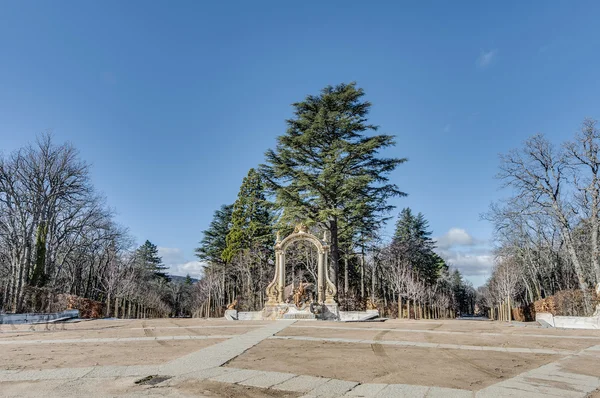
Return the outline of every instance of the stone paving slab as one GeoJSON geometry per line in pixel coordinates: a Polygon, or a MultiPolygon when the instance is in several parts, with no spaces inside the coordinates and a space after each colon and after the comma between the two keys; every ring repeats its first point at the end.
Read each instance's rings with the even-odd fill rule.
{"type": "Polygon", "coordinates": [[[263,388],[268,388],[274,385],[282,383],[292,378],[298,376],[290,373],[272,372],[262,372],[262,374],[256,376],[240,382],[237,384],[248,386],[263,388]]]}
{"type": "Polygon", "coordinates": [[[345,397],[358,397],[371,398],[376,396],[382,390],[387,387],[387,384],[369,383],[361,384],[356,386],[351,390],[346,393],[345,397]]]}
{"type": "Polygon", "coordinates": [[[234,368],[220,367],[212,367],[214,368],[203,369],[192,372],[184,375],[181,379],[190,378],[196,379],[203,380],[219,376],[239,370],[234,368]]]}
{"type": "Polygon", "coordinates": [[[422,386],[417,386],[402,384],[390,384],[375,396],[377,398],[395,398],[402,397],[421,398],[425,397],[430,387],[422,386]]]}
{"type": "Polygon", "coordinates": [[[475,393],[471,391],[456,389],[436,387],[430,387],[426,394],[426,398],[473,398],[475,395],[475,393]]]}
{"type": "Polygon", "coordinates": [[[347,397],[359,397],[370,398],[374,397],[386,387],[387,387],[387,384],[369,383],[364,384],[360,384],[356,386],[351,390],[347,392],[344,396],[347,397]]]}
{"type": "Polygon", "coordinates": [[[527,392],[515,390],[506,389],[501,387],[494,386],[490,386],[483,390],[477,392],[475,396],[478,398],[542,398],[549,398],[548,394],[539,393],[531,392],[527,392]]]}
{"type": "Polygon", "coordinates": [[[85,375],[84,378],[102,378],[121,377],[144,376],[155,375],[159,373],[159,365],[133,365],[131,366],[100,366],[94,367],[92,371],[85,375]]]}
{"type": "Polygon", "coordinates": [[[309,391],[308,395],[312,397],[325,398],[333,398],[341,396],[359,384],[360,383],[348,381],[335,379],[330,379],[330,380],[314,389],[309,391]]]}
{"type": "Polygon", "coordinates": [[[313,390],[323,384],[330,380],[329,378],[323,378],[305,375],[301,375],[290,379],[282,383],[272,386],[273,389],[285,391],[306,393],[313,390]]]}
{"type": "Polygon", "coordinates": [[[160,369],[161,374],[178,375],[190,373],[203,369],[213,368],[225,364],[262,341],[267,338],[283,330],[296,321],[286,321],[280,320],[266,325],[262,327],[242,335],[237,335],[226,341],[218,343],[174,360],[162,365],[160,369]]]}
{"type": "Polygon", "coordinates": [[[570,384],[581,386],[584,386],[596,388],[598,385],[598,378],[591,376],[576,374],[570,374],[567,376],[563,371],[563,374],[541,374],[529,373],[522,378],[529,382],[540,384],[546,382],[550,382],[570,384]]]}
{"type": "Polygon", "coordinates": [[[250,378],[256,377],[264,374],[264,372],[255,370],[245,369],[234,369],[234,372],[228,372],[219,376],[211,377],[210,380],[219,382],[230,383],[232,384],[241,382],[250,378]]]}
{"type": "Polygon", "coordinates": [[[515,380],[510,380],[502,383],[499,387],[519,391],[523,394],[532,393],[541,393],[555,397],[576,398],[582,396],[582,391],[562,389],[554,386],[550,387],[542,383],[528,382],[522,379],[515,380]]]}

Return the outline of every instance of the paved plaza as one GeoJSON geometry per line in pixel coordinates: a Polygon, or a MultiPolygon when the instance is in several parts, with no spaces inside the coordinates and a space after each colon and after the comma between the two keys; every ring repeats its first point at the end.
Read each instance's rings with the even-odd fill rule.
{"type": "Polygon", "coordinates": [[[77,397],[83,396],[204,397],[550,397],[600,397],[600,333],[596,331],[546,329],[531,325],[466,320],[426,321],[391,320],[386,322],[354,323],[304,321],[264,321],[230,322],[221,320],[181,319],[155,319],[151,320],[101,320],[64,324],[25,326],[0,325],[0,395],[4,397],[77,397]]]}

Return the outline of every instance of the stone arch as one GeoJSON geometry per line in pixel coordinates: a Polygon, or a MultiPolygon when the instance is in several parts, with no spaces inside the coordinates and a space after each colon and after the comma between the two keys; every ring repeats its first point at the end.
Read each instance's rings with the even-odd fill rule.
{"type": "Polygon", "coordinates": [[[317,249],[318,253],[317,288],[317,298],[319,303],[335,304],[335,297],[337,290],[335,286],[331,281],[329,277],[328,257],[330,249],[328,244],[309,232],[307,227],[301,224],[297,226],[292,234],[281,240],[278,232],[275,247],[275,274],[273,280],[267,287],[266,292],[268,299],[267,305],[274,305],[285,304],[284,300],[285,276],[285,253],[287,248],[293,243],[299,241],[304,241],[312,243],[317,249]]]}

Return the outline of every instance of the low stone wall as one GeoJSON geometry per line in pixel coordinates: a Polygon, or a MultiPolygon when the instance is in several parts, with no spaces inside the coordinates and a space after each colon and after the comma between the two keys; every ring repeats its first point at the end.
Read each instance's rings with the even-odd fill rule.
{"type": "Polygon", "coordinates": [[[364,311],[339,311],[340,317],[340,321],[346,322],[357,321],[364,321],[373,319],[379,317],[379,310],[368,310],[364,311]]]}
{"type": "Polygon", "coordinates": [[[550,313],[543,313],[536,313],[536,321],[542,325],[559,328],[576,329],[591,329],[600,330],[600,316],[584,317],[562,316],[555,316],[550,313]]]}
{"type": "Polygon", "coordinates": [[[61,312],[57,313],[41,314],[32,313],[18,314],[0,314],[0,324],[24,324],[45,323],[60,320],[64,320],[76,318],[79,318],[79,310],[68,310],[61,312]]]}

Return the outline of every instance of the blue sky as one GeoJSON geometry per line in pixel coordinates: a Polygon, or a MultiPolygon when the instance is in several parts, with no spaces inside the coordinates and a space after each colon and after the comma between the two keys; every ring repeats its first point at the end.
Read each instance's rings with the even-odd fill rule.
{"type": "Polygon", "coordinates": [[[71,141],[93,166],[93,182],[118,212],[118,219],[141,243],[147,238],[159,246],[165,261],[179,274],[196,273],[200,268],[192,253],[217,207],[234,201],[241,181],[249,169],[262,162],[264,153],[285,130],[284,120],[292,115],[290,104],[318,91],[327,84],[356,81],[373,104],[371,119],[383,132],[397,135],[397,146],[384,154],[410,158],[391,177],[410,196],[393,201],[399,209],[408,206],[425,214],[440,242],[440,251],[477,286],[483,282],[491,262],[491,225],[478,219],[492,201],[504,195],[494,177],[498,164],[497,154],[520,145],[527,136],[541,131],[557,143],[569,138],[585,117],[600,118],[600,35],[598,2],[378,2],[371,4],[355,1],[306,2],[92,1],[3,2],[0,14],[0,151],[7,153],[33,140],[38,133],[51,129],[57,141],[71,141]]]}

